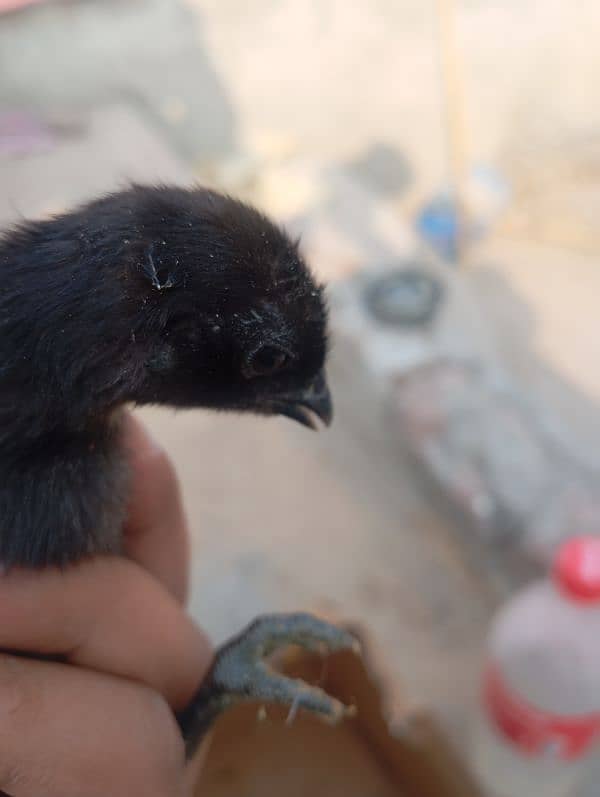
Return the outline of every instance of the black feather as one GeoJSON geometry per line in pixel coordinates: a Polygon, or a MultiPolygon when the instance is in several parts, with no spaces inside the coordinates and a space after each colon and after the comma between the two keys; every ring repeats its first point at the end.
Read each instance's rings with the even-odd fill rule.
{"type": "Polygon", "coordinates": [[[52,219],[21,224],[0,239],[0,562],[5,566],[62,565],[89,554],[118,551],[127,490],[127,469],[121,443],[121,408],[126,404],[159,404],[276,414],[282,400],[310,385],[322,368],[326,354],[326,310],[321,288],[313,280],[294,243],[261,213],[237,201],[208,190],[136,186],[52,219]],[[286,353],[275,357],[277,369],[270,373],[250,365],[265,346],[286,353]]]}

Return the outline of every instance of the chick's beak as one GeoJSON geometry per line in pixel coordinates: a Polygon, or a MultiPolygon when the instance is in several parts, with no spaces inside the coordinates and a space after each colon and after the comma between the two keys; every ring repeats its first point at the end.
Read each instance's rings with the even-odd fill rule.
{"type": "Polygon", "coordinates": [[[333,409],[331,395],[327,383],[324,371],[321,371],[306,389],[297,393],[283,396],[277,404],[276,410],[278,414],[288,417],[314,430],[319,429],[315,417],[319,418],[326,426],[330,426],[333,416],[333,409]]]}

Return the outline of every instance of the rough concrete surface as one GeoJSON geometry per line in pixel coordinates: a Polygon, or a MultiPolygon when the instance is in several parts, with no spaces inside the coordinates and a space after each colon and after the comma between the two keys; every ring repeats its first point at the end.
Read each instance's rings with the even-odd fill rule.
{"type": "MultiPolygon", "coordinates": [[[[188,182],[197,174],[210,174],[229,186],[241,185],[278,215],[305,221],[297,207],[318,208],[323,222],[311,226],[304,243],[322,275],[331,280],[352,272],[369,260],[409,251],[412,239],[401,219],[389,230],[390,209],[411,208],[445,180],[446,169],[432,5],[416,2],[321,0],[203,0],[55,1],[0,18],[0,109],[30,108],[57,124],[56,145],[48,151],[0,161],[0,225],[23,215],[43,215],[131,179],[188,182]],[[289,153],[306,155],[306,162],[343,162],[355,179],[386,195],[363,210],[341,236],[335,223],[347,210],[321,201],[308,168],[278,168],[289,153]],[[383,142],[396,153],[394,182],[378,176],[377,146],[383,142]],[[255,180],[256,164],[278,163],[255,180]]],[[[143,415],[174,458],[181,474],[194,540],[193,614],[220,640],[261,610],[310,605],[367,621],[413,702],[433,704],[454,726],[460,726],[474,686],[480,650],[490,614],[501,593],[467,554],[463,529],[393,443],[372,407],[370,385],[358,381],[351,354],[340,345],[332,358],[332,381],[339,411],[332,431],[316,436],[285,422],[144,410],[143,415]]],[[[569,8],[558,0],[494,3],[466,0],[458,3],[458,31],[467,89],[467,126],[470,157],[502,165],[514,184],[515,215],[508,219],[503,239],[492,238],[476,251],[464,280],[490,325],[495,349],[512,374],[565,422],[592,459],[598,433],[597,297],[600,279],[595,257],[516,239],[545,227],[536,240],[557,243],[580,241],[570,224],[548,225],[548,219],[565,218],[564,203],[546,202],[540,222],[531,209],[541,194],[562,196],[553,167],[572,147],[593,139],[600,119],[585,87],[597,83],[599,12],[594,0],[569,8]]],[[[596,148],[587,147],[585,187],[568,206],[571,220],[597,203],[596,148]]],[[[595,225],[587,222],[584,250],[595,253],[595,225]]],[[[358,190],[347,201],[361,204],[358,190]]]]}

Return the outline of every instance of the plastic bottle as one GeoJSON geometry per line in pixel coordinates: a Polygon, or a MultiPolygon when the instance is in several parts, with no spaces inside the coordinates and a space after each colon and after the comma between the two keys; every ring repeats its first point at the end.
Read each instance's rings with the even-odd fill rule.
{"type": "Polygon", "coordinates": [[[551,578],[535,583],[510,600],[495,619],[490,636],[473,742],[473,767],[486,794],[492,797],[568,797],[574,795],[600,742],[600,537],[576,537],[564,544],[557,553],[551,578]]]}

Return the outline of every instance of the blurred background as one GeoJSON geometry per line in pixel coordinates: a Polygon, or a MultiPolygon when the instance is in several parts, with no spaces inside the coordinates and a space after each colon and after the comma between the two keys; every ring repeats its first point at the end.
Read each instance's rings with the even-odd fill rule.
{"type": "Polygon", "coordinates": [[[559,540],[581,531],[600,534],[600,368],[600,268],[600,107],[593,94],[600,74],[600,6],[592,0],[502,0],[252,0],[0,0],[0,225],[53,213],[132,180],[209,184],[247,198],[300,234],[307,258],[330,287],[333,348],[330,369],[337,414],[332,430],[315,436],[286,422],[151,410],[141,412],[178,465],[194,538],[192,613],[220,641],[259,612],[305,607],[356,621],[366,627],[381,665],[391,672],[404,706],[427,706],[462,745],[478,678],[482,648],[494,609],[548,564],[559,540]]]}

